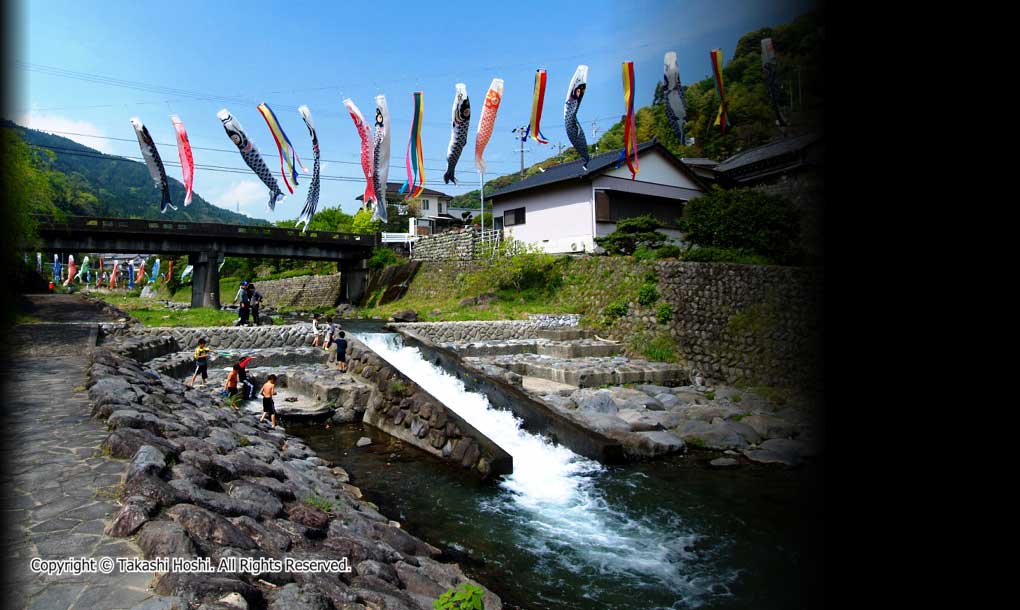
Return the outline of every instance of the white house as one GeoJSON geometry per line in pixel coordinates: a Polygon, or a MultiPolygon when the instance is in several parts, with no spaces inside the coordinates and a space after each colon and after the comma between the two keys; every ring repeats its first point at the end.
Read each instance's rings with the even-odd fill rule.
{"type": "Polygon", "coordinates": [[[649,214],[661,221],[663,231],[674,241],[680,240],[680,232],[670,228],[681,215],[685,203],[707,191],[705,184],[694,171],[654,139],[638,146],[640,171],[632,181],[626,164],[616,167],[620,154],[618,150],[592,157],[585,172],[580,160],[552,167],[493,193],[486,203],[491,200],[497,228],[502,224],[504,235],[540,246],[549,253],[591,252],[596,246],[594,239],[615,231],[617,220],[649,214]]]}

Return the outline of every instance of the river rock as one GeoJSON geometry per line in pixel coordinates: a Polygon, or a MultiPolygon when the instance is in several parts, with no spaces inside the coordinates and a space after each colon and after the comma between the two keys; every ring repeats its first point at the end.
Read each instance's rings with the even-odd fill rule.
{"type": "Polygon", "coordinates": [[[261,524],[249,516],[234,517],[230,520],[237,528],[248,536],[257,544],[259,548],[270,553],[287,551],[291,546],[291,540],[289,536],[274,526],[272,520],[261,524]]]}
{"type": "Polygon", "coordinates": [[[372,444],[372,440],[370,438],[366,437],[360,437],[356,444],[357,447],[364,447],[372,444]]]}
{"type": "Polygon", "coordinates": [[[235,480],[226,483],[225,487],[230,497],[255,503],[263,508],[262,513],[263,517],[275,517],[283,514],[283,504],[273,492],[263,486],[244,480],[235,480]]]}
{"type": "Polygon", "coordinates": [[[761,440],[761,438],[757,432],[750,426],[741,421],[727,420],[725,423],[728,427],[738,433],[750,444],[758,444],[761,440]]]}
{"type": "Polygon", "coordinates": [[[298,585],[293,583],[268,593],[268,610],[331,610],[332,606],[329,600],[314,587],[307,585],[298,585]]]}
{"type": "Polygon", "coordinates": [[[608,390],[603,389],[597,390],[583,388],[574,392],[570,397],[577,406],[578,411],[615,415],[619,412],[619,408],[613,398],[613,394],[608,390]]]}
{"type": "Polygon", "coordinates": [[[590,430],[604,434],[609,434],[615,432],[629,432],[631,428],[630,424],[626,421],[615,415],[610,415],[594,412],[584,412],[579,410],[571,413],[571,417],[590,430]]]}
{"type": "Polygon", "coordinates": [[[609,391],[616,405],[621,409],[644,409],[660,411],[665,408],[659,401],[645,393],[637,390],[623,387],[614,387],[609,389],[609,391]]]}
{"type": "Polygon", "coordinates": [[[714,423],[709,423],[699,420],[691,420],[680,426],[677,430],[678,436],[691,445],[702,446],[712,449],[725,449],[736,448],[741,449],[747,446],[745,439],[719,419],[714,423]]]}
{"type": "Polygon", "coordinates": [[[167,512],[167,516],[182,526],[193,539],[212,542],[222,545],[243,549],[255,549],[259,546],[246,534],[225,518],[201,507],[188,504],[178,504],[167,512]]]}
{"type": "Polygon", "coordinates": [[[228,574],[201,574],[182,572],[167,572],[158,577],[152,587],[155,592],[162,595],[175,595],[183,598],[193,605],[197,605],[203,602],[214,602],[231,593],[239,593],[250,606],[261,607],[263,602],[259,591],[253,586],[244,581],[240,577],[228,574]]]}
{"type": "Polygon", "coordinates": [[[164,453],[155,447],[148,445],[141,445],[132,458],[125,476],[125,480],[129,481],[139,476],[150,475],[160,475],[165,468],[166,462],[166,457],[164,453]]]}
{"type": "Polygon", "coordinates": [[[767,414],[755,414],[741,419],[741,423],[749,426],[763,438],[773,439],[774,438],[788,438],[796,432],[796,427],[786,420],[767,414]]]}
{"type": "Polygon", "coordinates": [[[631,425],[631,430],[635,432],[659,430],[663,428],[656,422],[644,416],[647,411],[640,411],[633,409],[622,409],[619,413],[619,417],[631,425]]]}
{"type": "Polygon", "coordinates": [[[397,312],[393,314],[391,320],[398,322],[418,322],[418,315],[416,311],[412,310],[403,310],[397,312]]]}
{"type": "Polygon", "coordinates": [[[691,420],[699,420],[708,423],[717,418],[725,419],[744,413],[739,409],[729,404],[713,403],[711,404],[691,404],[678,407],[674,407],[674,412],[679,413],[684,419],[691,420]]]}
{"type": "Polygon", "coordinates": [[[355,571],[358,575],[364,575],[373,576],[399,586],[400,582],[396,571],[393,566],[372,560],[365,560],[360,562],[354,567],[355,571]]]}
{"type": "Polygon", "coordinates": [[[157,502],[143,496],[131,496],[126,499],[125,504],[112,523],[103,530],[107,535],[118,537],[127,537],[132,535],[147,522],[158,506],[157,502]]]}
{"type": "Polygon", "coordinates": [[[710,461],[710,466],[714,468],[731,468],[739,466],[738,460],[731,458],[717,458],[710,461]]]}
{"type": "Polygon", "coordinates": [[[253,518],[273,517],[273,507],[264,507],[250,501],[231,497],[226,494],[200,488],[190,481],[186,480],[172,480],[169,485],[179,492],[180,497],[188,502],[227,516],[235,516],[246,515],[253,518]]]}
{"type": "Polygon", "coordinates": [[[627,436],[625,442],[625,452],[643,457],[654,457],[679,452],[685,450],[685,443],[680,437],[668,431],[640,431],[627,436]]]}
{"type": "Polygon", "coordinates": [[[299,503],[290,507],[287,512],[288,518],[292,521],[313,529],[322,529],[328,526],[329,518],[326,513],[319,509],[304,503],[299,503]]]}
{"type": "Polygon", "coordinates": [[[803,455],[804,445],[801,441],[788,439],[770,439],[760,443],[760,448],[780,455],[787,459],[790,463],[799,463],[803,455]]]}
{"type": "MultiPolygon", "coordinates": [[[[172,521],[162,521],[149,521],[142,526],[138,539],[138,545],[142,550],[145,558],[166,557],[197,557],[197,550],[194,544],[182,526],[172,521]]],[[[171,595],[176,593],[167,590],[164,594],[171,595]]]]}
{"type": "Polygon", "coordinates": [[[799,458],[792,460],[790,456],[763,449],[748,449],[743,452],[744,456],[755,462],[767,464],[771,463],[780,464],[788,466],[797,466],[800,462],[799,458]]]}

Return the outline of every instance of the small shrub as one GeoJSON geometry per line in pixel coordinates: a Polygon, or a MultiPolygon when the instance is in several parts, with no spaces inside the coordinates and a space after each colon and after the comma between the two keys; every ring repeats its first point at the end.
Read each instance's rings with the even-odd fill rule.
{"type": "Polygon", "coordinates": [[[655,258],[659,259],[670,258],[679,258],[681,254],[681,250],[678,246],[671,244],[662,246],[655,250],[655,258]]]}
{"type": "Polygon", "coordinates": [[[433,610],[484,610],[484,590],[477,586],[465,582],[458,588],[452,588],[443,593],[440,597],[433,601],[433,610]]]}
{"type": "Polygon", "coordinates": [[[390,393],[397,395],[403,396],[407,393],[408,389],[407,385],[401,380],[395,380],[389,383],[389,389],[390,393]]]}
{"type": "Polygon", "coordinates": [[[642,306],[650,306],[658,300],[660,295],[658,293],[656,285],[648,283],[642,285],[639,290],[638,301],[642,306]]]}
{"type": "Polygon", "coordinates": [[[399,260],[395,252],[390,247],[378,247],[373,250],[372,255],[367,264],[369,268],[376,271],[381,270],[391,265],[397,264],[399,260]]]}
{"type": "Polygon", "coordinates": [[[661,246],[666,239],[666,234],[656,231],[662,224],[649,214],[637,217],[625,219],[618,222],[615,231],[603,237],[596,237],[595,242],[610,254],[627,255],[634,254],[638,248],[645,248],[653,250],[661,246]]]}
{"type": "Polygon", "coordinates": [[[742,396],[739,394],[735,394],[731,396],[731,401],[735,403],[740,403],[742,400],[742,396]]]}
{"type": "Polygon", "coordinates": [[[707,392],[705,395],[708,400],[714,400],[716,396],[714,391],[712,392],[707,392]]]}
{"type": "Polygon", "coordinates": [[[685,443],[689,446],[698,449],[702,449],[706,448],[706,444],[704,440],[700,438],[696,437],[689,437],[684,439],[685,443]]]}
{"type": "Polygon", "coordinates": [[[673,310],[670,304],[666,303],[662,303],[657,307],[656,318],[657,322],[661,324],[666,324],[672,320],[673,316],[673,310]]]}
{"type": "Polygon", "coordinates": [[[773,264],[771,260],[763,256],[742,250],[713,247],[698,247],[690,250],[683,255],[683,260],[691,262],[713,262],[742,264],[765,265],[769,265],[773,264]]]}
{"type": "Polygon", "coordinates": [[[657,256],[657,251],[658,250],[641,246],[634,251],[633,255],[636,259],[641,261],[650,260],[654,260],[657,256]]]}
{"type": "Polygon", "coordinates": [[[622,299],[621,301],[617,301],[606,306],[604,313],[608,318],[615,319],[623,316],[628,313],[628,303],[622,299]]]}
{"type": "Polygon", "coordinates": [[[677,362],[678,358],[676,352],[675,344],[673,338],[667,333],[650,334],[648,333],[637,333],[630,338],[629,345],[630,350],[639,354],[652,361],[665,362],[677,362]]]}

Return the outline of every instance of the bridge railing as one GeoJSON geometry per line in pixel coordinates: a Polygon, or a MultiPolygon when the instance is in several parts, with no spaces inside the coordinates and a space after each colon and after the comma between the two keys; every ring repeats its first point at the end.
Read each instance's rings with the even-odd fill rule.
{"type": "Polygon", "coordinates": [[[367,234],[345,233],[311,230],[303,232],[299,229],[252,225],[241,225],[206,223],[170,220],[109,218],[70,216],[59,218],[52,216],[34,215],[40,230],[69,230],[115,232],[136,232],[215,237],[283,239],[288,240],[299,240],[318,243],[345,243],[372,247],[381,244],[380,234],[367,234]]]}

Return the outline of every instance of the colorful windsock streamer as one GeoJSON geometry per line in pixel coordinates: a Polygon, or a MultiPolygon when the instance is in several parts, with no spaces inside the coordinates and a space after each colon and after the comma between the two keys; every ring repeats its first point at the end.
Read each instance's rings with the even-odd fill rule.
{"type": "Polygon", "coordinates": [[[238,148],[245,162],[270,190],[270,197],[266,208],[274,212],[276,203],[281,200],[284,196],[271,172],[265,163],[253,141],[248,138],[241,125],[226,108],[219,110],[217,116],[221,121],[227,134],[231,140],[238,148]]]}
{"type": "Polygon", "coordinates": [[[365,209],[372,209],[376,202],[375,190],[373,180],[374,170],[373,166],[374,160],[374,141],[369,124],[365,120],[360,110],[350,98],[342,100],[354,123],[361,140],[361,164],[366,180],[366,188],[363,196],[365,209]]]}
{"type": "Polygon", "coordinates": [[[525,136],[529,135],[540,144],[548,144],[548,141],[540,129],[540,125],[544,103],[547,78],[547,71],[539,68],[536,72],[530,123],[525,136]]]}
{"type": "Polygon", "coordinates": [[[54,283],[60,283],[61,275],[61,263],[58,255],[54,253],[53,272],[53,279],[54,283]]]}
{"type": "Polygon", "coordinates": [[[626,110],[624,132],[624,150],[622,151],[621,162],[625,161],[632,175],[632,180],[636,179],[636,174],[640,171],[637,150],[637,139],[636,118],[634,108],[635,82],[633,61],[627,61],[622,63],[624,94],[626,110]]]}
{"type": "Polygon", "coordinates": [[[764,79],[769,95],[771,104],[776,117],[777,126],[784,127],[788,125],[786,118],[782,112],[780,101],[780,87],[777,58],[772,38],[765,38],[761,40],[762,56],[764,79]]]}
{"type": "Polygon", "coordinates": [[[724,135],[730,126],[727,109],[727,102],[725,96],[723,77],[723,50],[718,48],[711,51],[711,57],[712,65],[717,91],[720,101],[720,106],[715,120],[713,126],[720,126],[721,132],[724,135]]]}
{"type": "Polygon", "coordinates": [[[492,135],[498,109],[501,103],[504,87],[503,79],[494,78],[486,94],[483,110],[480,118],[476,137],[475,160],[476,166],[481,174],[485,175],[486,165],[483,156],[484,150],[492,135]]]}
{"type": "Polygon", "coordinates": [[[185,278],[189,276],[193,271],[194,268],[193,265],[187,265],[183,271],[181,275],[180,280],[182,282],[184,282],[185,278]]]}
{"type": "Polygon", "coordinates": [[[109,278],[109,283],[108,285],[111,290],[117,287],[119,272],[119,261],[115,261],[109,278]]]}
{"type": "Polygon", "coordinates": [[[686,116],[685,100],[680,80],[677,52],[671,51],[664,55],[664,88],[663,102],[667,118],[680,144],[686,145],[684,129],[684,123],[686,116]]]}
{"type": "Polygon", "coordinates": [[[307,169],[301,163],[293,146],[272,110],[263,102],[257,107],[266,122],[278,148],[281,165],[281,172],[284,182],[290,193],[294,192],[291,182],[294,186],[298,185],[298,174],[296,166],[300,165],[303,172],[307,173],[307,169]]]}
{"type": "Polygon", "coordinates": [[[145,275],[145,261],[143,260],[139,265],[135,273],[134,282],[141,283],[145,275]]]}
{"type": "Polygon", "coordinates": [[[316,212],[320,188],[320,150],[316,131],[309,108],[303,104],[298,110],[308,129],[312,140],[313,160],[313,167],[311,183],[309,188],[305,205],[297,221],[297,225],[302,225],[302,232],[306,232],[308,224],[316,212]]]}
{"type": "Polygon", "coordinates": [[[414,113],[408,143],[406,158],[407,180],[400,189],[401,193],[408,192],[407,200],[417,198],[424,190],[425,180],[422,141],[423,104],[422,100],[423,92],[414,92],[414,113]]]}
{"type": "Polygon", "coordinates": [[[386,188],[388,177],[390,157],[390,119],[387,102],[385,96],[381,94],[375,97],[376,107],[374,130],[374,170],[373,175],[375,192],[377,203],[373,216],[373,220],[380,220],[387,223],[388,217],[386,194],[386,188]]]}
{"type": "MultiPolygon", "coordinates": [[[[88,256],[85,256],[83,260],[81,268],[77,272],[74,276],[73,279],[77,281],[81,280],[83,274],[86,274],[90,273],[90,260],[88,256]]],[[[86,275],[86,279],[88,276],[86,275]]]]}
{"type": "Polygon", "coordinates": [[[566,132],[569,140],[583,161],[582,169],[587,171],[587,165],[590,159],[584,131],[577,118],[577,114],[586,89],[587,74],[589,69],[587,65],[579,65],[576,70],[570,82],[564,108],[564,117],[566,132]]]}
{"type": "Polygon", "coordinates": [[[153,264],[151,270],[149,280],[147,283],[151,284],[155,284],[159,276],[160,263],[160,259],[158,257],[153,264]]]}
{"type": "Polygon", "coordinates": [[[168,283],[172,278],[173,264],[173,260],[171,259],[168,265],[167,271],[163,279],[164,283],[168,283]]]}
{"type": "Polygon", "coordinates": [[[66,286],[72,282],[76,274],[77,267],[73,255],[69,255],[67,266],[68,273],[63,285],[66,286]]]}
{"type": "Polygon", "coordinates": [[[469,130],[470,116],[470,105],[465,83],[458,83],[454,86],[456,91],[452,109],[451,138],[448,146],[447,161],[447,170],[444,176],[444,183],[453,182],[456,186],[455,169],[460,157],[466,144],[469,130]]]}
{"type": "Polygon", "coordinates": [[[185,127],[180,118],[176,115],[171,115],[171,120],[175,128],[179,157],[182,169],[183,180],[186,190],[184,206],[190,205],[192,199],[193,189],[194,165],[192,151],[185,127]]]}
{"type": "Polygon", "coordinates": [[[137,117],[132,117],[130,121],[135,130],[142,154],[151,177],[154,182],[156,188],[160,189],[161,193],[160,211],[164,214],[168,206],[176,211],[177,207],[172,205],[170,197],[169,184],[166,172],[155,144],[148,130],[137,117]]]}

